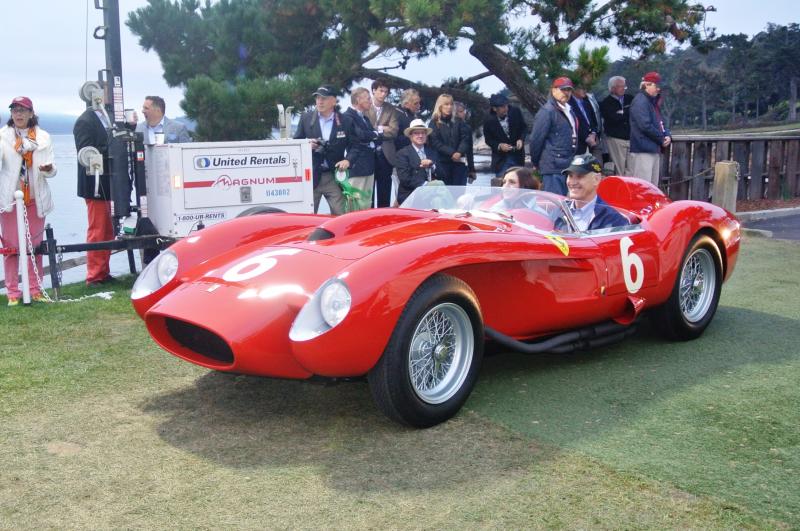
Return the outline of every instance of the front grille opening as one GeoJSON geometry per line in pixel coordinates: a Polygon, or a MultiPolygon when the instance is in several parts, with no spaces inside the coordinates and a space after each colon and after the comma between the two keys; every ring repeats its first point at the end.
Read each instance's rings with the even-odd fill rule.
{"type": "Polygon", "coordinates": [[[205,357],[224,363],[228,364],[232,363],[234,359],[232,350],[224,340],[219,336],[208,330],[186,322],[172,318],[166,318],[166,327],[172,338],[183,346],[205,357]]]}

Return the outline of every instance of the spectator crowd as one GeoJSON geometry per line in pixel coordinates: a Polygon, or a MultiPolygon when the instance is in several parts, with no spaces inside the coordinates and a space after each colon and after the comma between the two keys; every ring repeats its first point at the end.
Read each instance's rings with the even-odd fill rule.
{"type": "MultiPolygon", "coordinates": [[[[438,180],[447,185],[465,185],[476,178],[473,141],[476,135],[469,123],[470,110],[450,94],[442,93],[435,99],[428,122],[421,119],[421,95],[414,89],[402,90],[397,107],[389,102],[390,86],[386,79],[376,79],[369,89],[357,88],[351,94],[351,105],[344,113],[338,109],[337,98],[342,92],[327,84],[314,91],[315,106],[301,116],[294,138],[310,138],[314,149],[313,166],[316,212],[321,198],[325,197],[334,215],[358,209],[399,205],[415,188],[438,180]]],[[[671,143],[671,135],[661,113],[661,76],[656,72],[649,72],[640,80],[638,93],[629,94],[626,78],[615,76],[608,80],[608,95],[600,101],[580,83],[564,76],[552,80],[548,97],[529,124],[520,110],[503,91],[490,97],[487,117],[482,125],[482,135],[491,152],[490,171],[499,185],[510,168],[529,168],[546,191],[569,196],[568,176],[577,156],[600,163],[602,169],[596,175],[611,174],[639,177],[658,186],[661,151],[671,143]]]]}

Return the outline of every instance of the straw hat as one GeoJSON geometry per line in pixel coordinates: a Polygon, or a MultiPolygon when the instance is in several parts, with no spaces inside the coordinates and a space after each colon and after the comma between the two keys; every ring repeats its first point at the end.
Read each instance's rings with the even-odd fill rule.
{"type": "Polygon", "coordinates": [[[417,131],[424,130],[429,136],[432,132],[432,129],[426,126],[423,120],[419,119],[414,119],[410,124],[410,126],[404,130],[404,134],[408,137],[410,137],[412,132],[417,131]]]}

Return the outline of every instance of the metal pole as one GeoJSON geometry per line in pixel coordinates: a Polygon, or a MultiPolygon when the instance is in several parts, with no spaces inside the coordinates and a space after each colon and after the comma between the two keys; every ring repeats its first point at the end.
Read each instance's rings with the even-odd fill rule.
{"type": "Polygon", "coordinates": [[[59,300],[60,285],[59,274],[60,263],[59,265],[56,254],[56,241],[54,237],[54,232],[52,226],[48,223],[45,229],[47,249],[49,262],[52,288],[55,300],[59,300]]]}
{"type": "Polygon", "coordinates": [[[27,247],[26,228],[23,208],[26,208],[23,201],[24,193],[18,189],[14,194],[16,205],[17,228],[18,236],[18,252],[19,262],[22,266],[22,281],[23,303],[27,305],[31,303],[30,288],[28,270],[28,258],[27,247]]]}

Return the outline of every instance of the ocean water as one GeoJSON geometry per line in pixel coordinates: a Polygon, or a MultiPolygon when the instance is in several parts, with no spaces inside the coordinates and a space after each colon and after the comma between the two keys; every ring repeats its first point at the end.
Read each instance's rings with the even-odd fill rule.
{"type": "MultiPolygon", "coordinates": [[[[87,219],[86,206],[83,198],[77,197],[77,156],[72,135],[52,135],[57,175],[48,180],[53,197],[55,208],[46,218],[46,222],[54,228],[54,236],[59,244],[82,243],[86,241],[87,219]]],[[[126,252],[111,254],[111,274],[116,276],[130,273],[126,252]]],[[[66,284],[84,281],[86,276],[86,266],[79,266],[62,271],[62,283],[66,284]]],[[[83,253],[71,253],[62,255],[64,260],[80,256],[83,253]]],[[[139,253],[135,251],[137,271],[141,271],[141,263],[139,259],[139,253]]],[[[44,286],[50,287],[50,275],[44,277],[44,286]]],[[[48,266],[48,258],[44,256],[44,265],[48,266]]],[[[0,267],[0,279],[3,275],[3,271],[0,267]]],[[[6,293],[4,288],[0,293],[6,293]]]]}

